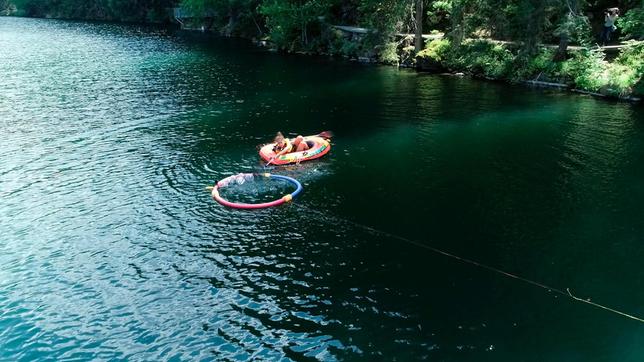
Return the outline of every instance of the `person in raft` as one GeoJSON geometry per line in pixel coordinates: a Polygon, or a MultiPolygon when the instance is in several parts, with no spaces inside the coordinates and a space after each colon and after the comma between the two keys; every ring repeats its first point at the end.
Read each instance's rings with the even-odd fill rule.
{"type": "Polygon", "coordinates": [[[278,132],[274,140],[275,145],[273,148],[273,152],[275,152],[275,157],[292,152],[301,152],[309,150],[311,146],[305,141],[303,135],[298,135],[293,141],[289,143],[288,139],[285,138],[281,132],[278,132]]]}
{"type": "Polygon", "coordinates": [[[293,152],[301,152],[309,150],[311,146],[305,141],[304,142],[304,138],[302,135],[298,135],[293,141],[292,143],[293,147],[293,152]]]}
{"type": "Polygon", "coordinates": [[[610,8],[606,10],[604,14],[605,16],[604,20],[605,20],[601,36],[601,40],[604,45],[610,41],[611,35],[616,29],[615,23],[619,15],[619,9],[615,7],[616,8],[610,8]]]}
{"type": "Polygon", "coordinates": [[[293,146],[289,141],[289,140],[285,138],[281,132],[277,132],[276,137],[275,135],[274,142],[275,144],[272,149],[275,154],[274,158],[278,157],[287,153],[291,152],[293,148],[293,146]]]}

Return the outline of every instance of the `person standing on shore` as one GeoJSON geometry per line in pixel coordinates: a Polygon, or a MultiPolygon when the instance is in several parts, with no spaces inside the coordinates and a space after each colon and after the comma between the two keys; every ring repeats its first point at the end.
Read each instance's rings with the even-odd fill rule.
{"type": "Polygon", "coordinates": [[[619,15],[619,9],[615,7],[616,8],[610,8],[606,10],[604,14],[605,16],[604,20],[605,20],[601,36],[601,40],[603,45],[609,42],[611,35],[616,29],[615,23],[619,15]]]}

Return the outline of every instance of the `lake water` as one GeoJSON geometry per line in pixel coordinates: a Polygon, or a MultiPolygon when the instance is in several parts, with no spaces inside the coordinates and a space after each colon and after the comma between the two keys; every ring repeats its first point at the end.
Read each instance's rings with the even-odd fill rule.
{"type": "Polygon", "coordinates": [[[644,118],[641,106],[467,79],[264,52],[243,41],[184,35],[150,27],[0,17],[0,360],[312,360],[551,361],[644,361],[644,324],[428,250],[428,245],[512,273],[639,316],[644,315],[644,118]],[[335,133],[332,151],[321,160],[270,170],[302,181],[305,190],[292,205],[250,212],[227,209],[211,200],[206,186],[233,173],[264,171],[256,149],[278,132],[312,134],[328,129],[335,133]]]}

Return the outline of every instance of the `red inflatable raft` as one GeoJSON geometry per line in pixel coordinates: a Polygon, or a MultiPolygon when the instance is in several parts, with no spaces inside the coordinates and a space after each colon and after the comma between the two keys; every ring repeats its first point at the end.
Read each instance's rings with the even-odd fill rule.
{"type": "Polygon", "coordinates": [[[306,136],[303,141],[309,145],[309,149],[301,152],[293,152],[287,153],[276,158],[274,158],[276,154],[273,150],[275,143],[268,144],[261,147],[259,154],[265,161],[275,165],[283,165],[316,159],[322,157],[330,151],[331,146],[328,140],[316,135],[314,136],[306,136]]]}

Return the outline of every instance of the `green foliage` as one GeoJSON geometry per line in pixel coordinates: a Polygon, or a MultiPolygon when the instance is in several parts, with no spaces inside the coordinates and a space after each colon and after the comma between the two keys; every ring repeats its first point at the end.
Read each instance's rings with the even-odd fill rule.
{"type": "Polygon", "coordinates": [[[326,15],[331,5],[328,1],[320,0],[265,0],[260,8],[260,13],[266,17],[266,24],[269,30],[270,39],[280,48],[290,50],[309,49],[310,45],[310,41],[321,34],[320,18],[326,15]]]}
{"type": "Polygon", "coordinates": [[[634,42],[617,57],[614,62],[609,62],[604,59],[604,54],[599,50],[584,51],[576,52],[571,59],[564,63],[564,72],[570,77],[577,88],[592,91],[598,91],[602,93],[621,96],[633,93],[638,94],[642,94],[642,77],[644,73],[644,43],[638,42],[634,42]]]}
{"type": "Polygon", "coordinates": [[[624,43],[627,46],[623,49],[615,61],[617,63],[625,65],[630,67],[636,70],[641,73],[644,72],[644,41],[629,41],[624,43]]]}
{"type": "Polygon", "coordinates": [[[181,7],[188,13],[195,16],[204,17],[213,9],[228,8],[226,2],[217,0],[184,0],[180,2],[181,7]]]}
{"type": "Polygon", "coordinates": [[[557,27],[553,30],[553,35],[582,45],[589,46],[592,44],[593,36],[593,32],[587,17],[578,13],[575,11],[569,10],[567,14],[560,19],[557,27]]]}
{"type": "Polygon", "coordinates": [[[618,24],[621,28],[625,38],[630,39],[644,39],[644,1],[639,7],[631,9],[625,14],[623,18],[618,19],[618,24]]]}
{"type": "MultiPolygon", "coordinates": [[[[644,71],[644,45],[634,42],[610,63],[599,50],[574,51],[568,59],[562,52],[555,57],[555,50],[543,47],[539,43],[561,44],[563,50],[568,43],[590,45],[596,34],[590,29],[600,27],[603,21],[602,9],[616,5],[612,0],[425,0],[425,29],[436,29],[447,34],[447,39],[431,40],[415,59],[409,39],[400,40],[398,33],[414,33],[416,0],[0,0],[0,11],[8,9],[13,3],[24,15],[130,21],[161,21],[167,14],[166,9],[178,4],[197,17],[199,22],[228,35],[256,36],[265,34],[279,48],[291,51],[312,51],[352,57],[368,57],[387,64],[412,63],[418,59],[426,69],[459,71],[489,78],[510,80],[531,79],[568,83],[578,88],[612,94],[644,93],[642,78],[644,71]],[[372,30],[364,34],[348,34],[333,28],[331,24],[362,26],[372,30]],[[491,41],[483,39],[510,40],[512,45],[491,41]],[[593,12],[593,22],[586,16],[593,12]]],[[[644,38],[644,2],[640,0],[625,0],[619,3],[624,16],[617,21],[624,39],[644,38]]]]}
{"type": "Polygon", "coordinates": [[[515,64],[515,71],[513,75],[513,79],[518,80],[536,80],[550,82],[554,82],[563,81],[565,78],[562,71],[563,62],[554,62],[553,59],[555,56],[556,50],[549,48],[539,48],[535,54],[529,57],[517,57],[515,64]]]}
{"type": "Polygon", "coordinates": [[[12,2],[16,7],[19,14],[26,16],[40,17],[44,16],[49,8],[49,6],[45,0],[13,0],[12,2]]]}
{"type": "Polygon", "coordinates": [[[604,58],[604,54],[601,50],[595,49],[593,50],[573,52],[573,57],[565,62],[563,66],[564,73],[570,78],[577,88],[585,90],[594,91],[598,90],[608,83],[608,75],[606,71],[607,67],[607,63],[604,58]]]}
{"type": "Polygon", "coordinates": [[[482,40],[466,40],[461,46],[453,47],[450,51],[446,52],[446,64],[448,69],[464,70],[472,74],[497,79],[509,76],[512,69],[513,63],[515,57],[507,48],[502,45],[482,40]]]}
{"type": "Polygon", "coordinates": [[[136,1],[124,0],[13,0],[13,2],[19,10],[27,16],[40,17],[48,17],[78,19],[112,20],[123,21],[140,22],[151,21],[161,21],[169,19],[167,9],[173,7],[177,1],[173,0],[140,0],[136,1]]]}
{"type": "Polygon", "coordinates": [[[14,4],[8,0],[0,0],[0,15],[4,15],[5,16],[14,14],[17,10],[15,4],[14,4]]]}
{"type": "Polygon", "coordinates": [[[439,28],[444,29],[448,26],[450,19],[450,15],[452,11],[452,0],[435,0],[430,3],[428,7],[427,14],[427,21],[431,28],[439,28]]]}
{"type": "Polygon", "coordinates": [[[365,54],[365,52],[362,41],[355,39],[348,39],[341,30],[334,29],[329,27],[325,27],[322,34],[322,41],[325,45],[324,46],[329,55],[342,56],[350,58],[356,58],[365,54]]]}
{"type": "Polygon", "coordinates": [[[411,24],[413,13],[414,0],[360,0],[357,9],[361,15],[359,19],[359,25],[372,29],[384,39],[398,32],[412,32],[411,24]]]}
{"type": "Polygon", "coordinates": [[[424,49],[418,53],[418,56],[422,58],[428,59],[435,62],[440,62],[444,61],[449,50],[451,45],[449,39],[434,39],[427,43],[425,49],[424,49]]]}
{"type": "Polygon", "coordinates": [[[410,66],[415,66],[416,64],[416,56],[417,54],[415,50],[415,45],[407,45],[409,46],[404,46],[400,48],[399,52],[400,54],[398,64],[404,64],[410,66]]]}
{"type": "Polygon", "coordinates": [[[583,44],[589,42],[594,35],[591,29],[591,23],[585,15],[588,5],[585,0],[439,0],[430,5],[429,18],[430,23],[440,22],[444,18],[451,20],[446,28],[449,37],[457,44],[465,39],[487,37],[500,40],[511,40],[520,44],[524,53],[533,54],[537,52],[539,43],[547,42],[556,43],[562,38],[573,43],[583,44]]]}
{"type": "Polygon", "coordinates": [[[428,43],[425,49],[418,53],[418,56],[423,59],[442,64],[443,67],[453,71],[463,72],[467,72],[473,75],[496,79],[501,79],[510,78],[516,56],[508,49],[504,45],[484,40],[466,40],[461,45],[456,45],[447,39],[437,39],[428,43]]]}
{"type": "Polygon", "coordinates": [[[379,48],[378,57],[379,62],[384,63],[382,64],[398,65],[399,61],[398,48],[397,44],[394,42],[389,42],[379,48]]]}
{"type": "Polygon", "coordinates": [[[414,0],[362,0],[356,1],[355,8],[358,14],[357,25],[373,30],[360,39],[363,56],[369,56],[376,52],[379,61],[388,64],[399,64],[399,59],[398,55],[393,56],[397,51],[397,47],[391,44],[395,39],[395,34],[413,31],[412,23],[413,17],[414,0]]]}
{"type": "Polygon", "coordinates": [[[363,49],[360,42],[350,41],[343,40],[339,49],[336,54],[343,55],[348,57],[353,58],[360,56],[363,52],[363,49]]]}
{"type": "Polygon", "coordinates": [[[530,59],[528,63],[526,68],[527,72],[532,74],[539,73],[551,73],[553,68],[556,63],[552,61],[555,55],[555,51],[551,49],[546,48],[542,48],[534,57],[530,59]]]}
{"type": "Polygon", "coordinates": [[[447,39],[434,39],[427,43],[425,48],[416,54],[416,65],[421,69],[436,72],[442,72],[446,70],[446,64],[451,51],[451,42],[447,39]]]}
{"type": "Polygon", "coordinates": [[[626,93],[630,90],[635,94],[644,95],[644,42],[638,42],[632,41],[627,43],[628,47],[622,51],[613,64],[613,68],[611,72],[613,76],[611,78],[612,82],[622,93],[626,93]]]}
{"type": "Polygon", "coordinates": [[[194,16],[197,21],[201,24],[206,23],[211,27],[217,30],[222,34],[229,36],[233,35],[246,36],[254,36],[264,34],[263,23],[263,19],[258,13],[260,0],[182,0],[180,4],[183,9],[188,13],[194,16]]]}
{"type": "Polygon", "coordinates": [[[466,72],[478,76],[496,79],[513,80],[533,79],[552,82],[567,83],[579,89],[597,92],[610,95],[621,96],[632,94],[644,94],[643,76],[644,72],[644,42],[631,41],[628,45],[613,62],[608,62],[600,49],[574,51],[570,59],[560,62],[552,62],[556,50],[549,48],[540,48],[532,57],[522,57],[520,52],[516,52],[501,44],[480,40],[468,40],[456,47],[447,39],[430,41],[424,50],[417,54],[420,59],[437,63],[451,71],[466,72]]]}

